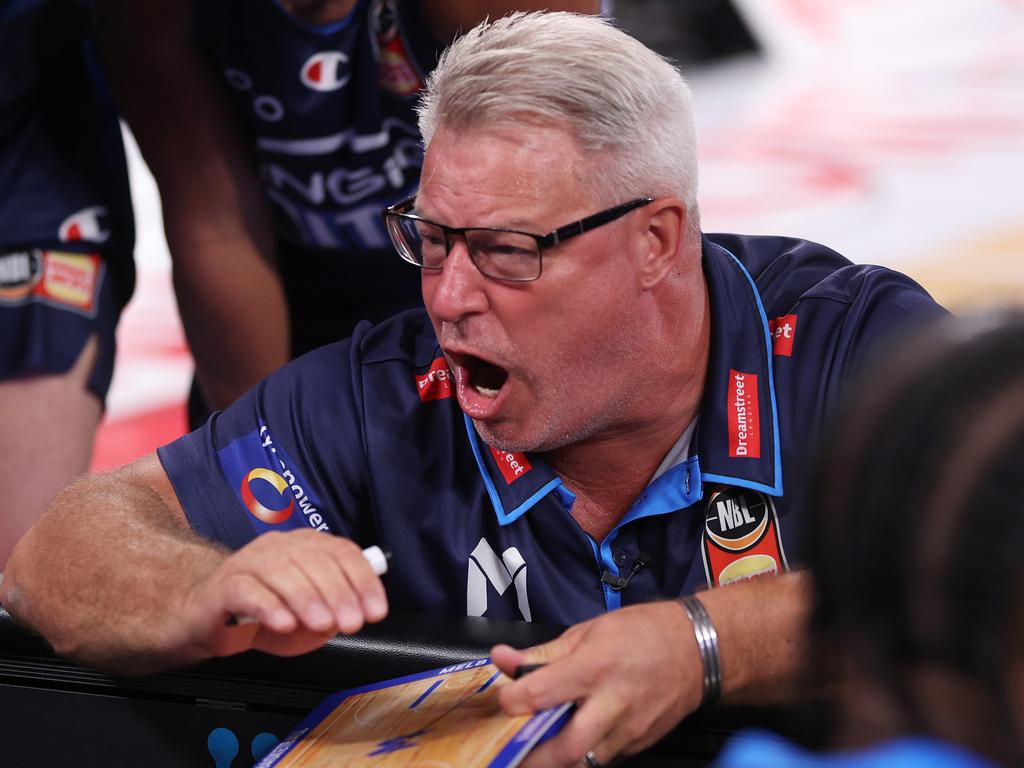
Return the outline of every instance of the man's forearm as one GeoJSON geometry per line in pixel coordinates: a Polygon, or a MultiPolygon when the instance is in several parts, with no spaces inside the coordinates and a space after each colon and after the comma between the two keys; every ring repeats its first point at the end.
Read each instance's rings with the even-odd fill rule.
{"type": "Polygon", "coordinates": [[[223,408],[289,358],[289,334],[286,301],[276,266],[272,217],[244,138],[240,135],[217,74],[196,48],[192,37],[191,0],[152,0],[143,4],[124,0],[103,0],[99,17],[101,48],[119,106],[159,187],[166,235],[173,262],[176,293],[186,333],[196,359],[199,384],[211,408],[223,408]]]}
{"type": "MultiPolygon", "coordinates": [[[[611,757],[632,754],[648,747],[701,704],[703,692],[702,657],[692,626],[679,602],[666,600],[623,608],[573,626],[554,641],[522,651],[500,644],[490,652],[497,666],[510,676],[521,665],[540,664],[543,668],[501,689],[498,695],[504,711],[517,716],[569,701],[577,702],[577,712],[560,734],[532,752],[527,762],[531,765],[578,765],[586,754],[611,757]]],[[[699,594],[718,632],[725,700],[732,703],[775,703],[793,699],[804,658],[806,618],[812,597],[807,578],[800,573],[733,585],[699,594]]]]}
{"type": "Polygon", "coordinates": [[[809,575],[802,572],[791,572],[774,577],[739,583],[699,593],[698,597],[705,606],[717,630],[723,678],[723,698],[727,703],[768,704],[791,700],[798,693],[807,656],[807,622],[813,597],[809,575]]]}
{"type": "Polygon", "coordinates": [[[125,672],[139,672],[197,661],[209,654],[190,646],[180,621],[180,610],[191,588],[224,561],[226,554],[177,524],[156,491],[125,478],[125,469],[110,475],[86,477],[60,494],[39,523],[20,542],[7,566],[0,599],[12,614],[41,633],[58,653],[90,665],[125,672]]]}

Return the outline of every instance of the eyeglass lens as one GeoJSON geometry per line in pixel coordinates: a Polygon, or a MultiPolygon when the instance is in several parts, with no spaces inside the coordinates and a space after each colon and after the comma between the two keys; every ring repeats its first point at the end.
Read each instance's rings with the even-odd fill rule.
{"type": "MultiPolygon", "coordinates": [[[[469,229],[462,235],[474,263],[483,274],[492,278],[510,280],[530,280],[539,276],[540,266],[540,256],[535,238],[524,234],[484,229],[469,229]]],[[[442,269],[450,249],[460,235],[448,234],[439,226],[426,221],[405,219],[393,217],[394,231],[399,237],[401,254],[405,259],[428,269],[442,269]]]]}

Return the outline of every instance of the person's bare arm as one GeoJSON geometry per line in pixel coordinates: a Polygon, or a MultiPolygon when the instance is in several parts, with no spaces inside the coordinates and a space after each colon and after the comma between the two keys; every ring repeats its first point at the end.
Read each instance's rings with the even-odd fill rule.
{"type": "Polygon", "coordinates": [[[100,9],[101,50],[122,113],[159,185],[165,230],[174,266],[174,281],[180,313],[197,367],[198,384],[211,408],[224,408],[252,385],[289,359],[289,330],[285,298],[275,263],[271,216],[260,185],[236,131],[231,113],[209,67],[192,44],[190,32],[190,0],[104,0],[100,9]]]}
{"type": "MultiPolygon", "coordinates": [[[[544,667],[501,689],[498,697],[509,714],[531,712],[570,700],[580,703],[564,731],[532,752],[524,766],[575,766],[591,750],[600,762],[607,765],[614,757],[633,754],[651,745],[700,705],[702,694],[702,669],[693,629],[681,605],[675,600],[623,608],[575,626],[550,643],[522,651],[499,645],[492,650],[493,661],[508,675],[524,664],[546,663],[544,667]]],[[[809,581],[805,574],[793,573],[702,592],[700,596],[718,632],[723,675],[723,701],[729,703],[777,703],[795,695],[805,654],[805,624],[811,601],[809,581]]]]}
{"type": "Polygon", "coordinates": [[[40,633],[61,654],[83,663],[124,673],[143,673],[254,649],[287,656],[319,648],[335,632],[355,632],[367,621],[378,621],[388,613],[383,587],[357,545],[348,540],[310,530],[264,534],[233,554],[193,534],[168,478],[154,454],[110,474],[87,476],[63,491],[40,520],[19,542],[8,564],[0,591],[0,600],[15,617],[40,633]],[[231,616],[255,617],[259,621],[229,627],[231,616]]]}
{"type": "Polygon", "coordinates": [[[486,18],[495,19],[516,11],[568,11],[593,14],[599,13],[601,9],[601,0],[423,0],[424,15],[428,20],[432,32],[438,40],[448,41],[458,33],[468,31],[486,18]]]}

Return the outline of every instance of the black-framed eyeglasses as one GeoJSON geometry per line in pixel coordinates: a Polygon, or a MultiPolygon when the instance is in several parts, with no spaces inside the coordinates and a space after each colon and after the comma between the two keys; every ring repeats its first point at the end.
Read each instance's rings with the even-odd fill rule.
{"type": "Polygon", "coordinates": [[[493,279],[514,282],[526,282],[538,279],[542,271],[542,251],[621,217],[633,210],[653,202],[654,198],[644,197],[601,211],[542,235],[501,228],[470,227],[464,228],[442,225],[424,218],[413,212],[416,197],[412,196],[385,209],[383,215],[386,226],[395,248],[403,259],[426,270],[441,270],[451,249],[454,237],[459,236],[465,240],[471,260],[482,274],[493,279]]]}

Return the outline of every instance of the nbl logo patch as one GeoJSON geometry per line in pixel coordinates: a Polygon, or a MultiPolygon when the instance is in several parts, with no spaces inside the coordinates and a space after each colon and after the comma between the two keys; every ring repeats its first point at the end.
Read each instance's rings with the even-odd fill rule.
{"type": "Polygon", "coordinates": [[[37,249],[0,253],[0,299],[19,300],[29,295],[40,281],[43,271],[43,252],[37,249]]]}
{"type": "Polygon", "coordinates": [[[40,302],[63,309],[69,309],[87,317],[94,317],[105,271],[102,260],[98,254],[82,254],[33,249],[0,254],[0,304],[18,305],[27,302],[40,302]]]}
{"type": "Polygon", "coordinates": [[[723,586],[730,583],[775,574],[788,568],[782,544],[779,522],[772,498],[756,491],[740,488],[725,488],[712,492],[708,497],[703,538],[703,552],[706,578],[709,586],[723,586]]]}

